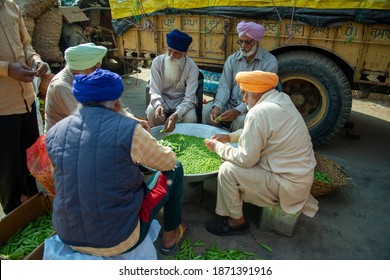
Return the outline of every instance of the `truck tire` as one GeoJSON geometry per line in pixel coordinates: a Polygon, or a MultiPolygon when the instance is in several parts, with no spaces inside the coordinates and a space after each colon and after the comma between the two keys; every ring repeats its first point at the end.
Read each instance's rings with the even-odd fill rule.
{"type": "Polygon", "coordinates": [[[352,102],[352,91],[347,77],[337,64],[328,58],[320,54],[308,51],[292,51],[278,56],[279,69],[278,73],[283,87],[283,92],[287,93],[291,98],[298,110],[302,115],[309,130],[314,147],[328,142],[341,130],[348,119],[350,115],[352,102]]]}

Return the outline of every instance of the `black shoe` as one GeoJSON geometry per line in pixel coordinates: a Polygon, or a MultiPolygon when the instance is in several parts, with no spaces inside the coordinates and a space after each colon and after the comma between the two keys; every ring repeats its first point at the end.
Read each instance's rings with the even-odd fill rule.
{"type": "Polygon", "coordinates": [[[242,225],[235,227],[230,226],[228,222],[229,217],[225,217],[209,222],[206,226],[206,230],[211,233],[217,235],[221,236],[230,235],[241,235],[246,233],[249,229],[249,224],[247,220],[245,218],[245,222],[242,225]]]}

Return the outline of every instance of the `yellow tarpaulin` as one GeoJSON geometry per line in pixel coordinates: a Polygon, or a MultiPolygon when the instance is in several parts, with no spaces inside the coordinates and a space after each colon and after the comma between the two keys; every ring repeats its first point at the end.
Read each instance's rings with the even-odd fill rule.
{"type": "Polygon", "coordinates": [[[330,10],[361,9],[390,10],[390,0],[352,0],[348,1],[342,0],[317,1],[313,0],[280,0],[268,1],[232,0],[228,1],[218,0],[197,0],[193,1],[187,0],[182,1],[178,0],[110,0],[110,5],[113,20],[127,17],[144,15],[168,9],[182,10],[189,9],[215,8],[222,7],[252,7],[256,8],[267,7],[283,7],[330,10]]]}

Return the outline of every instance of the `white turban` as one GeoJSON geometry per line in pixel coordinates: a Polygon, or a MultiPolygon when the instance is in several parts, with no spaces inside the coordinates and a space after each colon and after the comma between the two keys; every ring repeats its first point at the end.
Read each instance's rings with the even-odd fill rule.
{"type": "Polygon", "coordinates": [[[97,46],[92,43],[84,43],[86,44],[81,44],[73,47],[69,47],[69,48],[65,50],[65,59],[69,67],[73,70],[85,70],[94,66],[98,63],[102,63],[102,61],[107,52],[107,48],[101,46],[97,46]]]}

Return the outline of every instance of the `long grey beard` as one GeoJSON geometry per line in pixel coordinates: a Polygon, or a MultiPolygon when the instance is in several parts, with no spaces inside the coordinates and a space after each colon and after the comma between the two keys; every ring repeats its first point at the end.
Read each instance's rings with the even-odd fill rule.
{"type": "Polygon", "coordinates": [[[182,75],[183,68],[184,62],[185,57],[178,59],[171,60],[167,55],[164,62],[164,79],[170,83],[172,84],[176,84],[179,82],[182,75]]]}

